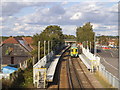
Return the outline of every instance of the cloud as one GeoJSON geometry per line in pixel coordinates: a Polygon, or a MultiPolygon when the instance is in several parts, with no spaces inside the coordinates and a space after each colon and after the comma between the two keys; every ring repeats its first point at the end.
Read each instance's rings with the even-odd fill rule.
{"type": "Polygon", "coordinates": [[[118,35],[118,31],[116,30],[117,31],[110,30],[112,31],[97,31],[96,34],[105,35],[115,36],[118,35]]]}
{"type": "Polygon", "coordinates": [[[23,8],[23,5],[21,4],[19,4],[15,2],[8,2],[10,3],[6,2],[2,2],[2,9],[1,13],[2,11],[2,16],[10,16],[14,14],[15,13],[19,12],[19,10],[23,8]]]}
{"type": "MultiPolygon", "coordinates": [[[[116,31],[117,27],[117,12],[118,12],[117,8],[117,4],[108,3],[96,2],[92,2],[74,3],[70,3],[66,2],[65,4],[63,3],[43,3],[27,3],[18,2],[14,3],[4,3],[3,6],[3,17],[0,18],[0,19],[5,27],[7,28],[3,30],[7,30],[2,32],[7,33],[7,35],[13,34],[13,30],[16,35],[22,34],[24,34],[19,32],[24,32],[25,35],[32,35],[36,33],[41,32],[45,26],[52,24],[56,24],[60,25],[63,29],[63,33],[69,34],[73,34],[75,35],[76,26],[81,26],[85,23],[88,22],[92,22],[93,26],[93,29],[97,29],[97,31],[106,30],[110,31],[111,30],[116,31]],[[31,13],[23,15],[18,17],[16,16],[15,18],[14,14],[19,13],[20,13],[19,11],[23,9],[23,10],[27,7],[34,7],[35,11],[31,13]],[[8,31],[8,27],[10,31],[8,31]],[[110,4],[111,6],[108,5],[110,4]]],[[[112,35],[112,32],[111,33],[112,35]]]]}
{"type": "Polygon", "coordinates": [[[2,22],[4,20],[3,17],[0,17],[0,22],[2,22]]]}
{"type": "Polygon", "coordinates": [[[0,26],[0,30],[1,29],[5,28],[5,26],[0,26]]]}
{"type": "Polygon", "coordinates": [[[68,1],[64,1],[63,0],[62,5],[64,5],[68,4],[68,1]]]}
{"type": "Polygon", "coordinates": [[[69,19],[74,20],[80,20],[78,19],[82,18],[82,13],[78,12],[76,13],[69,19]]]}
{"type": "Polygon", "coordinates": [[[76,30],[77,26],[75,25],[70,25],[72,26],[66,25],[65,25],[61,26],[61,27],[64,34],[69,34],[67,35],[71,34],[69,35],[75,35],[76,34],[76,30]]]}
{"type": "MultiPolygon", "coordinates": [[[[1,5],[2,9],[0,9],[0,12],[2,12],[2,16],[11,16],[15,14],[21,12],[19,11],[23,9],[23,8],[35,6],[40,6],[38,7],[44,6],[50,3],[40,2],[33,2],[35,1],[31,2],[27,1],[29,2],[21,2],[23,1],[19,2],[16,1],[12,2],[3,2],[5,1],[1,2],[1,5]]],[[[52,4],[52,3],[51,2],[51,4],[52,4]]]]}
{"type": "Polygon", "coordinates": [[[65,12],[64,8],[63,7],[59,5],[56,5],[52,7],[49,9],[49,12],[53,15],[58,15],[66,13],[65,12]]]}

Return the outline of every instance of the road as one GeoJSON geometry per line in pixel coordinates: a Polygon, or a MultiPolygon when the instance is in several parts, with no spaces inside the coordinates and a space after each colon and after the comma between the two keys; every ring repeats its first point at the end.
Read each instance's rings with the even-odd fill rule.
{"type": "Polygon", "coordinates": [[[113,49],[105,50],[101,49],[103,48],[97,47],[98,51],[97,54],[101,59],[101,61],[100,61],[105,67],[107,71],[108,71],[117,77],[118,77],[118,62],[119,58],[117,57],[119,57],[118,53],[119,55],[118,50],[119,49],[113,49]]]}

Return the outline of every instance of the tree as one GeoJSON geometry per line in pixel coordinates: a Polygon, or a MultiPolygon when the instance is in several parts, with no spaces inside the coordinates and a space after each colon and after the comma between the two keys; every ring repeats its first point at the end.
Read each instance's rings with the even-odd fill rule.
{"type": "MultiPolygon", "coordinates": [[[[52,43],[52,47],[54,50],[58,50],[58,46],[59,48],[64,42],[64,37],[62,32],[62,28],[61,30],[60,26],[55,25],[52,25],[48,26],[39,34],[34,35],[33,38],[33,46],[34,44],[37,48],[38,42],[39,41],[41,41],[41,51],[43,51],[44,43],[42,42],[47,41],[51,41],[52,43]]],[[[37,56],[37,52],[36,51],[38,50],[34,51],[34,55],[36,53],[37,56]]],[[[47,46],[48,43],[46,43],[46,45],[47,46]]],[[[46,51],[47,51],[47,47],[46,47],[46,51]]]]}
{"type": "Polygon", "coordinates": [[[99,37],[99,41],[101,45],[108,45],[108,42],[109,38],[110,37],[106,36],[103,35],[99,37]]]}
{"type": "Polygon", "coordinates": [[[68,35],[64,34],[64,39],[75,39],[77,38],[73,35],[68,35]]]}
{"type": "Polygon", "coordinates": [[[76,30],[77,42],[82,42],[80,43],[85,42],[89,41],[88,42],[90,45],[90,42],[94,42],[94,34],[96,33],[93,32],[92,25],[91,26],[90,22],[87,23],[81,27],[78,27],[76,30]]]}

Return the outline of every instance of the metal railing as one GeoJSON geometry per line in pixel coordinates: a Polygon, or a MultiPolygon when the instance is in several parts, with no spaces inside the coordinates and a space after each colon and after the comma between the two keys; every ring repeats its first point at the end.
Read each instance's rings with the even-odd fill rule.
{"type": "Polygon", "coordinates": [[[96,56],[89,52],[89,50],[84,48],[85,47],[81,46],[83,54],[90,59],[96,60],[96,62],[99,67],[99,71],[102,75],[104,78],[105,76],[105,78],[112,86],[116,88],[120,88],[120,80],[115,76],[106,70],[105,66],[100,63],[100,59],[102,59],[100,57],[96,56]]]}
{"type": "Polygon", "coordinates": [[[116,77],[106,70],[104,65],[100,64],[99,67],[100,74],[101,72],[102,74],[113,87],[118,88],[120,87],[119,84],[120,86],[120,80],[116,77]]]}

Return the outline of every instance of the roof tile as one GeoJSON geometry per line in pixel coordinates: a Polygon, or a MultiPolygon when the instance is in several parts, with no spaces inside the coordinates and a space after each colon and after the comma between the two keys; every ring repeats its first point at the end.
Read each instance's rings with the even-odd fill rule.
{"type": "Polygon", "coordinates": [[[32,44],[33,42],[32,38],[30,37],[22,37],[22,39],[26,41],[28,44],[32,44]]]}
{"type": "Polygon", "coordinates": [[[18,44],[18,42],[14,37],[10,37],[4,41],[3,40],[3,45],[5,43],[9,43],[18,44]]]}

